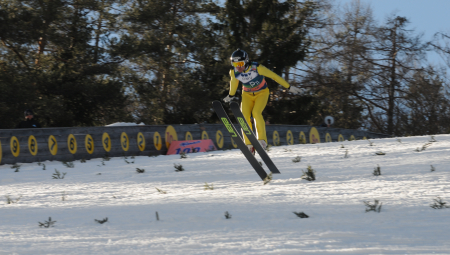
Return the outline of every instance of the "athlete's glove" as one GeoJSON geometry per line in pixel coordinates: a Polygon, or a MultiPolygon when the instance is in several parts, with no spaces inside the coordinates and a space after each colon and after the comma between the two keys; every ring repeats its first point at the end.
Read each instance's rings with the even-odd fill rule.
{"type": "Polygon", "coordinates": [[[226,96],[228,97],[226,97],[222,100],[226,103],[228,103],[236,97],[228,95],[226,96]]]}
{"type": "Polygon", "coordinates": [[[289,88],[289,92],[293,93],[294,94],[298,94],[302,93],[302,89],[296,87],[290,86],[289,88]]]}

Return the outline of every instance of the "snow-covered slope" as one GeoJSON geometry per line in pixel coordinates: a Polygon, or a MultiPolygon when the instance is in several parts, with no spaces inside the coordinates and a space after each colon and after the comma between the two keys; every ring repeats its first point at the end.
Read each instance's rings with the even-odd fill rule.
{"type": "Polygon", "coordinates": [[[75,161],[74,168],[68,168],[60,162],[43,162],[46,166],[35,163],[21,165],[18,173],[8,165],[0,166],[0,195],[3,200],[0,206],[0,254],[309,254],[450,254],[450,209],[433,209],[429,206],[439,197],[450,206],[450,135],[440,135],[421,152],[414,151],[429,142],[430,136],[371,140],[372,146],[366,141],[272,147],[269,153],[282,174],[276,175],[271,183],[264,185],[239,150],[218,151],[206,153],[189,154],[185,160],[176,155],[152,157],[97,159],[85,162],[75,161]],[[300,178],[309,164],[316,172],[316,181],[309,182],[300,178]],[[381,212],[366,212],[364,201],[372,203],[377,199],[382,203],[381,212]],[[38,222],[45,223],[50,218],[55,222],[52,228],[39,228],[38,222]],[[63,179],[51,179],[56,170],[66,174],[63,179]],[[304,212],[310,218],[299,218],[292,212],[304,212]],[[185,170],[180,172],[175,171],[174,164],[181,164],[185,170]],[[373,171],[379,165],[381,176],[374,176],[373,171]],[[6,204],[6,195],[16,203],[6,204]],[[205,182],[215,189],[204,190],[205,182]],[[301,156],[301,162],[295,163],[291,160],[301,156]],[[224,217],[225,211],[232,215],[229,220],[224,217]],[[137,173],[136,168],[145,169],[145,173],[137,173]],[[103,224],[95,222],[106,218],[107,222],[103,224]],[[381,151],[386,155],[376,155],[381,151]]]}

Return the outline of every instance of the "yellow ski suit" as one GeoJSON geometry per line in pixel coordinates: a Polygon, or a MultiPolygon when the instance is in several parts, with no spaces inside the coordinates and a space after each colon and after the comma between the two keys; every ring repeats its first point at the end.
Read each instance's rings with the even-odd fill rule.
{"type": "MultiPolygon", "coordinates": [[[[267,104],[270,92],[264,77],[269,77],[284,87],[289,88],[290,86],[284,79],[265,67],[253,61],[246,70],[242,73],[237,72],[236,69],[231,69],[229,74],[231,78],[230,85],[229,95],[234,97],[240,80],[243,85],[241,110],[246,120],[250,125],[253,130],[253,125],[251,125],[251,117],[253,114],[254,122],[255,120],[256,133],[258,140],[264,140],[268,145],[264,120],[262,114],[262,113],[267,104]]],[[[244,135],[244,140],[247,145],[251,144],[247,137],[244,135]]]]}

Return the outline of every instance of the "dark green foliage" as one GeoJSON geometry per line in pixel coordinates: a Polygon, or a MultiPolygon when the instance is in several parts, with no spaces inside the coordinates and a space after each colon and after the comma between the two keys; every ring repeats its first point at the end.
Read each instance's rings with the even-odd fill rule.
{"type": "Polygon", "coordinates": [[[74,163],[72,161],[66,162],[68,161],[62,161],[62,164],[68,168],[74,168],[74,163]]]}
{"type": "Polygon", "coordinates": [[[102,219],[104,220],[99,220],[95,219],[96,222],[100,224],[106,223],[108,220],[107,216],[106,218],[102,219]]]}
{"type": "Polygon", "coordinates": [[[271,171],[263,181],[264,186],[265,185],[269,183],[273,178],[271,171]]]}
{"type": "MultiPolygon", "coordinates": [[[[361,128],[382,133],[419,135],[446,133],[450,131],[450,102],[443,92],[446,86],[445,73],[432,67],[423,67],[419,65],[425,46],[412,30],[407,29],[408,21],[405,17],[391,16],[381,25],[376,24],[368,8],[361,4],[351,3],[348,10],[341,13],[331,8],[327,1],[265,0],[228,0],[216,3],[211,0],[169,1],[82,0],[76,1],[50,0],[0,0],[0,128],[14,128],[23,118],[23,110],[31,108],[35,113],[35,119],[45,127],[101,126],[116,122],[142,122],[146,124],[213,123],[220,122],[211,110],[211,101],[221,99],[228,94],[229,83],[230,54],[239,47],[250,54],[250,60],[259,62],[287,80],[291,85],[307,89],[303,95],[293,96],[271,79],[267,79],[271,94],[263,116],[273,124],[321,125],[325,116],[332,115],[336,121],[333,127],[354,129],[361,128]],[[337,13],[332,18],[323,13],[337,13]]],[[[450,36],[439,32],[442,42],[435,40],[430,44],[446,58],[450,56],[447,42],[450,36]]]]}
{"type": "Polygon", "coordinates": [[[305,79],[305,82],[315,84],[315,88],[311,91],[314,95],[315,106],[309,106],[317,112],[309,118],[307,124],[312,125],[321,125],[324,121],[324,116],[333,116],[336,122],[331,126],[350,129],[355,129],[360,128],[364,119],[362,113],[364,108],[361,102],[353,97],[350,92],[355,90],[356,85],[347,81],[345,75],[339,71],[329,70],[330,73],[319,73],[321,72],[312,74],[312,76],[305,79]]]}
{"type": "Polygon", "coordinates": [[[222,22],[226,40],[230,47],[229,51],[227,55],[238,48],[242,48],[248,52],[253,60],[260,62],[280,75],[287,68],[294,66],[305,58],[307,50],[310,44],[310,40],[307,36],[308,31],[315,23],[307,23],[314,18],[319,7],[316,2],[308,1],[300,2],[291,0],[285,1],[271,1],[267,0],[261,1],[252,0],[248,1],[227,0],[223,12],[218,15],[219,20],[222,22]],[[254,54],[259,51],[259,54],[254,54]]]}
{"type": "MultiPolygon", "coordinates": [[[[223,31],[225,40],[229,46],[220,55],[223,60],[228,62],[232,52],[239,47],[249,53],[250,60],[260,63],[284,78],[294,85],[290,77],[290,69],[294,67],[300,62],[304,60],[311,43],[308,32],[318,24],[314,21],[317,17],[318,11],[321,8],[317,2],[287,0],[289,1],[253,0],[245,1],[229,0],[225,2],[225,8],[217,15],[219,22],[219,28],[223,31]]],[[[272,94],[263,116],[272,123],[279,124],[307,124],[309,119],[316,115],[319,102],[312,97],[307,95],[294,97],[287,93],[285,89],[272,80],[266,79],[272,94]]]]}
{"type": "Polygon", "coordinates": [[[109,54],[111,26],[117,21],[108,10],[115,1],[85,1],[81,4],[73,1],[42,1],[32,0],[22,1],[0,0],[0,88],[2,92],[0,96],[0,128],[14,128],[23,117],[23,111],[28,108],[33,109],[37,120],[45,127],[88,126],[108,124],[116,120],[127,119],[125,104],[127,97],[124,92],[123,83],[119,74],[119,62],[109,54]]]}
{"type": "Polygon", "coordinates": [[[349,158],[350,156],[348,154],[348,149],[346,149],[344,156],[344,158],[349,158]]]}
{"type": "Polygon", "coordinates": [[[303,174],[300,178],[304,179],[308,181],[312,181],[316,180],[315,175],[315,170],[309,165],[308,164],[307,170],[306,172],[302,170],[303,174]]]}
{"type": "Polygon", "coordinates": [[[184,171],[185,170],[181,164],[174,164],[175,171],[177,172],[184,171]]]}
{"type": "Polygon", "coordinates": [[[64,179],[64,178],[67,173],[65,173],[65,172],[61,174],[61,172],[60,172],[56,169],[55,168],[55,172],[52,176],[52,179],[64,179]]]}
{"type": "Polygon", "coordinates": [[[118,56],[128,59],[131,63],[127,71],[127,81],[133,94],[131,99],[133,103],[130,107],[138,120],[147,124],[200,123],[208,120],[212,117],[210,102],[220,97],[227,85],[223,78],[228,72],[227,64],[217,57],[222,47],[218,33],[213,31],[211,17],[205,14],[216,12],[219,8],[209,1],[168,1],[158,0],[156,1],[147,1],[131,4],[124,14],[124,27],[128,32],[121,37],[120,42],[113,48],[118,56]]]}
{"type": "Polygon", "coordinates": [[[39,223],[39,227],[50,228],[50,227],[54,227],[54,223],[57,221],[52,221],[51,217],[49,217],[48,221],[43,222],[45,223],[37,222],[39,223]]]}
{"type": "Polygon", "coordinates": [[[161,194],[167,194],[167,192],[162,190],[158,188],[155,189],[161,194]]]}
{"type": "Polygon", "coordinates": [[[214,188],[213,184],[209,185],[209,184],[205,182],[204,189],[205,190],[214,190],[214,188]]]}
{"type": "Polygon", "coordinates": [[[431,166],[431,170],[429,171],[434,172],[436,170],[434,166],[432,164],[431,166]]]}
{"type": "MultiPolygon", "coordinates": [[[[450,122],[449,113],[450,115],[450,103],[443,91],[448,86],[443,79],[443,74],[439,71],[432,67],[427,67],[423,70],[417,71],[411,78],[406,98],[406,106],[411,110],[408,112],[403,114],[401,121],[403,125],[401,132],[410,135],[424,135],[431,134],[448,133],[450,122]]],[[[430,142],[436,142],[433,135],[429,141],[430,142]]]]}
{"type": "Polygon", "coordinates": [[[295,157],[292,161],[292,162],[297,163],[301,161],[301,158],[302,157],[299,156],[295,157]]]}
{"type": "Polygon", "coordinates": [[[15,163],[11,166],[11,168],[16,170],[13,172],[19,172],[19,170],[21,166],[22,165],[20,165],[16,163],[15,163]]]}
{"type": "Polygon", "coordinates": [[[128,161],[128,159],[127,161],[128,157],[126,156],[124,156],[124,161],[128,164],[134,164],[134,163],[134,158],[135,160],[134,156],[130,157],[132,160],[133,158],[133,160],[128,161]]]}
{"type": "MultiPolygon", "coordinates": [[[[319,101],[315,98],[311,96],[305,95],[297,96],[291,99],[273,101],[269,101],[267,106],[263,113],[266,120],[270,121],[271,124],[282,124],[301,125],[305,125],[310,124],[310,120],[314,118],[318,113],[319,105],[319,101]]],[[[278,88],[273,90],[278,90],[278,88]]]]}
{"type": "Polygon", "coordinates": [[[378,164],[376,168],[374,168],[373,174],[374,176],[378,176],[381,175],[381,168],[379,166],[378,164]]]}
{"type": "Polygon", "coordinates": [[[109,153],[106,152],[104,156],[102,157],[102,161],[108,161],[112,158],[109,157],[109,153]]]}
{"type": "Polygon", "coordinates": [[[11,204],[16,203],[21,199],[22,195],[21,195],[16,199],[15,200],[9,197],[11,196],[7,195],[5,196],[6,200],[6,204],[11,204]]]}
{"type": "Polygon", "coordinates": [[[429,143],[425,143],[420,149],[419,147],[415,150],[413,151],[420,152],[426,150],[428,147],[432,145],[432,144],[431,142],[427,142],[429,143]]]}
{"type": "Polygon", "coordinates": [[[309,216],[303,212],[293,212],[297,217],[302,218],[309,218],[309,216]]]}
{"type": "Polygon", "coordinates": [[[372,204],[368,201],[364,201],[362,202],[366,205],[366,209],[365,212],[369,212],[372,211],[380,213],[382,205],[383,204],[378,201],[380,200],[374,200],[374,203],[372,204]]]}
{"type": "Polygon", "coordinates": [[[439,197],[436,198],[432,200],[434,200],[434,203],[429,206],[434,209],[439,209],[450,208],[450,206],[445,205],[448,203],[441,201],[443,200],[439,197]]]}

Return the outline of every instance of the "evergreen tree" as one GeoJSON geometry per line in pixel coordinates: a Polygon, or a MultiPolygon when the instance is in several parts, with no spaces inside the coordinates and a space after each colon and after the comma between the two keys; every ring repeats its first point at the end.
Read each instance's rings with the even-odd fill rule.
{"type": "Polygon", "coordinates": [[[128,61],[129,68],[127,75],[130,82],[129,85],[133,94],[133,111],[139,120],[149,124],[191,123],[208,121],[211,117],[211,99],[217,99],[223,90],[223,74],[226,70],[221,60],[217,57],[221,47],[218,36],[213,30],[208,13],[217,11],[218,7],[208,1],[183,1],[179,0],[167,1],[158,0],[156,1],[132,1],[124,15],[124,31],[121,36],[121,42],[116,48],[117,54],[128,61]]]}
{"type": "MultiPolygon", "coordinates": [[[[292,85],[299,85],[296,81],[290,78],[290,70],[305,59],[311,43],[309,33],[311,29],[317,27],[317,14],[322,7],[318,1],[308,1],[300,2],[293,0],[283,1],[261,0],[226,0],[224,9],[217,16],[228,46],[227,50],[223,50],[223,58],[229,62],[229,55],[239,47],[249,53],[251,61],[259,62],[287,80],[292,85]]],[[[310,108],[316,104],[310,104],[313,100],[308,96],[291,96],[279,85],[270,79],[266,79],[271,95],[264,115],[274,123],[281,124],[289,122],[305,124],[306,120],[302,117],[308,116],[308,120],[314,110],[310,108]],[[292,102],[282,102],[278,100],[292,100],[292,102]]]]}
{"type": "Polygon", "coordinates": [[[407,108],[401,118],[402,125],[401,134],[404,135],[428,135],[444,133],[448,133],[450,130],[450,102],[444,93],[445,84],[443,78],[445,76],[431,67],[426,68],[428,69],[416,71],[410,80],[408,82],[408,90],[405,98],[407,108]]]}
{"type": "Polygon", "coordinates": [[[2,108],[0,115],[10,116],[11,123],[2,122],[2,128],[12,128],[22,117],[22,110],[31,107],[40,118],[41,123],[45,126],[81,126],[104,125],[118,120],[125,121],[128,115],[125,110],[126,99],[119,73],[119,64],[116,59],[112,58],[108,51],[110,27],[115,21],[108,9],[116,2],[112,0],[36,1],[38,0],[18,1],[5,0],[0,2],[1,8],[0,17],[1,21],[0,36],[3,43],[0,49],[3,53],[0,59],[4,64],[0,67],[3,72],[1,83],[8,87],[12,85],[23,91],[28,91],[23,98],[21,94],[10,99],[18,103],[15,113],[2,108]],[[13,68],[23,76],[19,80],[10,73],[4,72],[13,68]]]}

